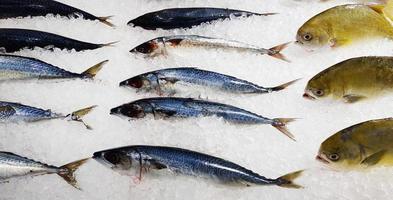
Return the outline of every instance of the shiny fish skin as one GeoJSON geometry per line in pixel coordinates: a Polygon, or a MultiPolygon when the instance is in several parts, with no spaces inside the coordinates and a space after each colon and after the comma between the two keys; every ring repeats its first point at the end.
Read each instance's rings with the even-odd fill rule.
{"type": "Polygon", "coordinates": [[[91,20],[98,20],[112,27],[111,23],[107,22],[108,17],[97,17],[91,14],[84,11],[53,0],[0,0],[0,19],[23,17],[45,16],[49,14],[58,15],[66,17],[79,16],[84,19],[91,20]]]}
{"type": "Polygon", "coordinates": [[[13,153],[0,151],[0,182],[4,181],[8,181],[9,179],[14,178],[25,176],[33,176],[49,174],[53,174],[55,173],[62,177],[65,181],[74,187],[80,189],[75,178],[74,173],[78,168],[88,160],[84,159],[73,162],[60,167],[53,166],[24,157],[17,155],[13,153]]]}
{"type": "Polygon", "coordinates": [[[24,121],[31,122],[43,120],[48,119],[60,118],[64,118],[67,116],[62,114],[54,113],[50,110],[46,110],[39,108],[29,106],[17,103],[8,102],[0,101],[0,121],[2,122],[6,122],[10,121],[11,122],[24,121]]]}
{"type": "Polygon", "coordinates": [[[79,74],[77,73],[70,72],[60,68],[37,59],[27,57],[8,55],[0,55],[0,81],[4,80],[21,79],[37,78],[44,79],[67,78],[79,78],[83,79],[88,78],[93,78],[100,69],[104,63],[108,62],[106,61],[102,62],[96,65],[84,72],[79,74]]]}
{"type": "Polygon", "coordinates": [[[269,49],[262,48],[257,46],[244,43],[237,41],[218,38],[195,35],[175,35],[169,36],[158,37],[145,42],[132,49],[130,52],[134,53],[141,53],[146,55],[153,56],[161,54],[166,54],[166,47],[194,47],[217,48],[248,52],[271,56],[279,59],[286,60],[286,58],[280,52],[290,43],[281,44],[276,46],[269,49]]]}
{"type": "Polygon", "coordinates": [[[155,169],[162,169],[166,168],[174,172],[187,175],[201,176],[218,179],[220,181],[226,183],[242,183],[248,185],[254,184],[257,185],[276,185],[284,187],[292,187],[297,188],[301,187],[293,183],[292,180],[282,177],[275,179],[270,179],[260,175],[232,162],[216,157],[201,153],[189,150],[172,147],[139,145],[137,146],[129,146],[102,151],[94,153],[93,158],[99,162],[113,169],[118,169],[127,170],[131,168],[134,163],[139,164],[140,167],[155,169]]]}
{"type": "Polygon", "coordinates": [[[148,30],[155,30],[159,28],[166,30],[181,28],[191,28],[200,24],[222,19],[228,19],[232,16],[237,17],[245,16],[243,17],[256,16],[262,16],[271,15],[271,13],[262,14],[239,10],[227,9],[220,8],[198,7],[193,8],[175,8],[165,9],[153,12],[148,13],[138,17],[128,22],[128,25],[137,26],[141,27],[148,30]]]}
{"type": "Polygon", "coordinates": [[[84,42],[65,37],[51,33],[33,30],[21,29],[14,29],[0,28],[0,48],[4,48],[6,52],[15,52],[20,50],[26,48],[32,49],[36,47],[46,48],[50,47],[49,49],[53,48],[53,47],[57,48],[70,50],[74,49],[77,51],[87,50],[91,50],[99,48],[106,46],[111,45],[110,43],[106,44],[96,44],[84,42]]]}
{"type": "Polygon", "coordinates": [[[189,98],[160,97],[162,98],[152,98],[142,99],[125,104],[115,108],[111,109],[110,113],[113,114],[126,116],[132,118],[142,118],[146,116],[146,114],[152,114],[156,117],[160,116],[167,117],[189,118],[190,117],[215,116],[220,117],[229,122],[240,124],[270,124],[288,137],[294,140],[294,136],[287,130],[285,125],[294,120],[290,118],[280,118],[270,119],[236,107],[229,105],[201,100],[197,100],[189,98]]]}
{"type": "Polygon", "coordinates": [[[195,68],[185,68],[170,68],[148,72],[126,80],[121,82],[119,86],[125,86],[148,90],[154,90],[161,94],[162,87],[168,84],[184,83],[189,84],[209,87],[218,89],[223,91],[235,93],[267,93],[284,89],[286,87],[293,82],[271,88],[259,86],[250,82],[236,78],[236,77],[226,75],[210,71],[203,70],[195,68]]]}

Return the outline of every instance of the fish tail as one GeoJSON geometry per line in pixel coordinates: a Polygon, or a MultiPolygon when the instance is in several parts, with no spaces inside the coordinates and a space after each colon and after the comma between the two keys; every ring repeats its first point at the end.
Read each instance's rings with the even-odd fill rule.
{"type": "Polygon", "coordinates": [[[104,17],[97,17],[98,20],[102,23],[111,27],[115,27],[116,26],[112,23],[107,20],[109,20],[114,16],[106,16],[104,17]]]}
{"type": "Polygon", "coordinates": [[[89,78],[94,78],[98,72],[102,69],[103,65],[107,63],[110,60],[106,60],[104,61],[103,61],[89,68],[83,72],[81,74],[82,77],[89,78]]]}
{"type": "Polygon", "coordinates": [[[83,159],[65,165],[60,167],[60,171],[58,173],[59,177],[60,176],[68,183],[72,186],[79,190],[81,190],[81,188],[79,187],[76,179],[74,173],[79,167],[85,163],[89,159],[83,159]]]}
{"type": "Polygon", "coordinates": [[[115,46],[113,45],[117,43],[120,41],[113,41],[115,42],[111,42],[104,44],[100,44],[100,47],[104,47],[111,46],[109,47],[115,46]]]}
{"type": "Polygon", "coordinates": [[[92,106],[75,111],[68,115],[66,116],[69,116],[71,120],[76,121],[83,123],[86,127],[86,128],[90,130],[93,128],[87,124],[82,120],[83,116],[87,115],[89,113],[96,107],[98,107],[95,105],[93,106],[92,106]]]}
{"type": "Polygon", "coordinates": [[[296,141],[294,135],[291,133],[289,131],[286,126],[289,123],[296,120],[295,118],[276,118],[272,120],[274,121],[273,122],[272,126],[273,126],[288,137],[293,140],[296,141]]]}
{"type": "Polygon", "coordinates": [[[257,13],[258,16],[265,16],[276,15],[280,13],[257,13]]]}
{"type": "Polygon", "coordinates": [[[289,82],[285,83],[275,87],[269,88],[269,92],[279,91],[284,89],[293,84],[299,80],[301,79],[296,79],[294,80],[293,80],[289,82]]]}
{"type": "Polygon", "coordinates": [[[297,171],[287,174],[276,179],[277,183],[276,184],[281,187],[297,189],[303,188],[304,187],[295,183],[294,184],[294,180],[298,178],[302,174],[304,170],[300,170],[298,171],[297,171]]]}
{"type": "Polygon", "coordinates": [[[291,42],[286,42],[288,43],[281,44],[276,46],[269,49],[269,51],[268,55],[273,57],[279,59],[283,60],[287,62],[290,62],[284,55],[280,53],[280,52],[288,46],[291,42]]]}

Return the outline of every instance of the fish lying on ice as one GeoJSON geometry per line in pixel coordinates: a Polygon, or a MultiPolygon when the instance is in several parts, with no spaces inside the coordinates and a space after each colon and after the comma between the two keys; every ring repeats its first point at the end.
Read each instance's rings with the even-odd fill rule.
{"type": "Polygon", "coordinates": [[[66,115],[59,113],[55,113],[50,110],[46,110],[39,108],[29,106],[18,103],[0,101],[0,122],[6,123],[9,122],[21,122],[19,121],[32,122],[54,119],[67,119],[83,123],[87,129],[91,129],[90,125],[85,124],[82,117],[89,113],[92,109],[97,106],[93,106],[81,109],[66,115]]]}
{"type": "Polygon", "coordinates": [[[74,174],[77,169],[83,164],[87,161],[87,159],[79,160],[65,165],[60,167],[53,166],[24,157],[8,152],[0,152],[0,182],[7,181],[12,178],[27,176],[33,176],[49,174],[57,174],[61,177],[68,183],[74,187],[80,189],[75,178],[74,174]]]}
{"type": "Polygon", "coordinates": [[[8,55],[0,55],[0,81],[8,80],[23,79],[30,79],[34,78],[45,79],[55,79],[78,78],[84,79],[89,78],[93,78],[107,61],[107,60],[97,64],[91,67],[85,71],[81,73],[70,72],[60,68],[37,59],[27,57],[8,55]]]}
{"type": "Polygon", "coordinates": [[[181,28],[191,28],[198,25],[218,20],[229,19],[232,17],[238,17],[261,16],[266,16],[276,14],[274,13],[255,13],[246,11],[229,9],[218,8],[202,7],[194,7],[190,8],[175,8],[165,9],[153,12],[147,13],[132,20],[128,22],[128,25],[137,26],[141,27],[148,30],[155,30],[160,28],[166,30],[181,28]]]}
{"type": "Polygon", "coordinates": [[[242,93],[246,94],[255,93],[269,93],[282,90],[295,82],[296,80],[274,87],[265,87],[254,84],[253,83],[230,76],[214,72],[192,68],[168,68],[166,69],[158,70],[145,73],[131,78],[121,82],[119,86],[131,87],[140,90],[155,91],[162,96],[163,90],[166,86],[170,86],[178,84],[195,85],[213,88],[231,93],[242,93]]]}
{"type": "Polygon", "coordinates": [[[332,47],[336,47],[352,43],[353,42],[367,39],[386,38],[393,39],[393,27],[389,20],[393,20],[393,1],[391,0],[387,4],[371,5],[356,4],[342,5],[331,8],[311,18],[300,27],[297,33],[296,39],[298,44],[310,49],[314,49],[328,45],[332,47]]]}
{"type": "Polygon", "coordinates": [[[326,139],[321,145],[317,157],[317,159],[330,167],[343,170],[360,169],[375,166],[393,166],[393,118],[382,119],[372,120],[353,125],[338,132],[326,139]]]}
{"type": "Polygon", "coordinates": [[[84,42],[65,37],[51,33],[34,30],[20,29],[16,29],[0,28],[0,48],[4,48],[6,52],[15,52],[25,48],[34,49],[32,48],[38,47],[50,49],[57,48],[71,50],[73,49],[77,51],[87,50],[91,50],[107,46],[114,44],[114,42],[105,44],[96,44],[84,42]]]}
{"type": "Polygon", "coordinates": [[[232,40],[194,35],[175,35],[173,36],[166,36],[155,38],[151,40],[145,42],[132,49],[130,52],[134,53],[134,52],[152,56],[163,54],[167,54],[166,47],[191,47],[214,48],[250,52],[258,54],[267,55],[280,59],[285,60],[287,59],[280,52],[290,43],[281,44],[271,48],[267,49],[252,45],[232,40]]]}
{"type": "Polygon", "coordinates": [[[364,99],[376,96],[381,95],[387,92],[392,92],[393,88],[393,57],[373,56],[369,56],[367,57],[359,57],[346,60],[332,66],[315,75],[308,83],[305,89],[304,97],[311,99],[318,99],[330,97],[337,99],[341,99],[348,103],[352,103],[364,99]]]}
{"type": "Polygon", "coordinates": [[[301,186],[293,182],[293,180],[299,177],[302,171],[297,171],[281,177],[274,179],[267,178],[256,173],[232,162],[205,154],[189,150],[172,147],[156,146],[149,146],[140,145],[136,146],[129,146],[101,151],[94,153],[93,158],[104,165],[119,172],[129,170],[133,167],[139,167],[139,180],[141,180],[143,170],[154,169],[158,170],[163,169],[167,169],[173,172],[186,175],[207,177],[212,178],[224,183],[241,183],[247,185],[276,185],[281,187],[294,188],[301,188],[301,186]]]}
{"type": "Polygon", "coordinates": [[[20,17],[24,17],[45,16],[49,14],[58,15],[66,17],[80,17],[87,20],[97,20],[109,26],[114,26],[107,20],[111,17],[97,17],[91,14],[84,11],[65,4],[59,2],[54,0],[28,0],[30,1],[22,0],[0,0],[0,19],[16,18],[20,17]]]}
{"type": "Polygon", "coordinates": [[[152,114],[157,117],[161,116],[166,118],[173,117],[182,118],[212,116],[222,117],[226,121],[239,124],[270,124],[284,134],[293,140],[294,140],[294,136],[286,129],[286,124],[294,120],[291,118],[278,118],[270,119],[236,107],[224,104],[188,98],[160,97],[162,98],[150,98],[142,99],[125,104],[115,108],[111,109],[110,114],[120,115],[132,118],[143,118],[148,114],[152,114]]]}

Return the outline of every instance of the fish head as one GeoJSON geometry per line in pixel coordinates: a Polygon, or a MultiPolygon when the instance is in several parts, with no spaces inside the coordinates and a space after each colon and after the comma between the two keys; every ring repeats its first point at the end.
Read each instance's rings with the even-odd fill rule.
{"type": "Polygon", "coordinates": [[[111,115],[120,115],[132,118],[142,118],[146,116],[144,105],[136,102],[132,102],[132,103],[125,104],[111,109],[110,112],[111,115]]]}
{"type": "Polygon", "coordinates": [[[324,98],[330,96],[331,91],[330,88],[329,80],[326,79],[326,77],[318,75],[314,77],[307,83],[303,96],[303,97],[308,99],[313,100],[324,98]]]}
{"type": "Polygon", "coordinates": [[[140,90],[140,89],[144,89],[148,90],[152,89],[154,84],[157,84],[158,81],[156,76],[152,74],[142,74],[120,82],[119,86],[124,87],[129,87],[134,88],[140,90]]]}
{"type": "Polygon", "coordinates": [[[94,159],[105,166],[106,166],[114,170],[127,170],[131,168],[132,164],[132,159],[128,156],[126,152],[121,150],[104,150],[106,151],[101,151],[93,153],[93,159],[94,159]]]}
{"type": "Polygon", "coordinates": [[[321,145],[317,154],[316,159],[326,165],[330,168],[340,170],[345,170],[350,169],[355,167],[359,167],[362,151],[359,144],[358,144],[349,136],[342,136],[342,131],[333,135],[325,140],[321,145]]]}
{"type": "Polygon", "coordinates": [[[325,46],[329,43],[329,34],[324,29],[322,25],[323,24],[315,24],[310,22],[306,22],[297,32],[296,39],[296,43],[307,49],[313,50],[316,49],[321,48],[325,46]]]}
{"type": "Polygon", "coordinates": [[[157,41],[153,40],[152,40],[150,41],[149,41],[139,45],[131,50],[129,51],[132,53],[150,54],[154,54],[160,47],[157,41]]]}

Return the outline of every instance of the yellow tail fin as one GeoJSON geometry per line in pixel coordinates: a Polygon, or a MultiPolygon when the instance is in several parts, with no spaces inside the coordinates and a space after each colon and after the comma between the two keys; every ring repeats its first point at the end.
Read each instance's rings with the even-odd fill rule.
{"type": "Polygon", "coordinates": [[[282,133],[291,139],[295,141],[296,141],[294,135],[290,133],[291,132],[287,129],[286,125],[291,122],[297,120],[294,118],[275,118],[273,123],[272,126],[279,130],[282,133]]]}
{"type": "Polygon", "coordinates": [[[280,53],[280,52],[288,46],[291,42],[286,42],[288,43],[281,44],[276,46],[269,49],[270,53],[268,55],[278,59],[280,59],[287,62],[290,62],[284,55],[280,53]]]}
{"type": "Polygon", "coordinates": [[[299,80],[301,79],[296,79],[294,80],[293,80],[289,82],[285,83],[275,87],[270,88],[270,90],[271,92],[278,91],[282,90],[293,84],[299,80]]]}
{"type": "Polygon", "coordinates": [[[85,163],[88,159],[83,159],[65,165],[60,167],[60,172],[59,170],[58,175],[62,177],[65,181],[74,187],[80,190],[82,189],[78,186],[74,173],[79,167],[85,163]]]}
{"type": "Polygon", "coordinates": [[[104,17],[98,17],[98,20],[102,23],[111,27],[115,27],[116,26],[107,20],[109,20],[114,16],[106,16],[104,17]]]}
{"type": "Polygon", "coordinates": [[[98,72],[102,69],[103,65],[107,63],[110,60],[106,60],[104,61],[103,61],[91,67],[85,71],[80,75],[82,75],[87,78],[94,78],[98,72]]]}
{"type": "Polygon", "coordinates": [[[82,119],[82,117],[86,115],[92,111],[95,107],[98,107],[95,105],[93,106],[92,106],[75,111],[68,115],[67,116],[68,118],[69,116],[71,120],[80,122],[84,124],[87,129],[91,130],[92,128],[92,127],[85,123],[82,119]]]}
{"type": "Polygon", "coordinates": [[[278,186],[288,188],[292,188],[297,189],[302,188],[304,187],[293,182],[296,179],[302,174],[304,170],[299,170],[285,175],[280,177],[277,179],[279,183],[278,182],[278,186]]]}

